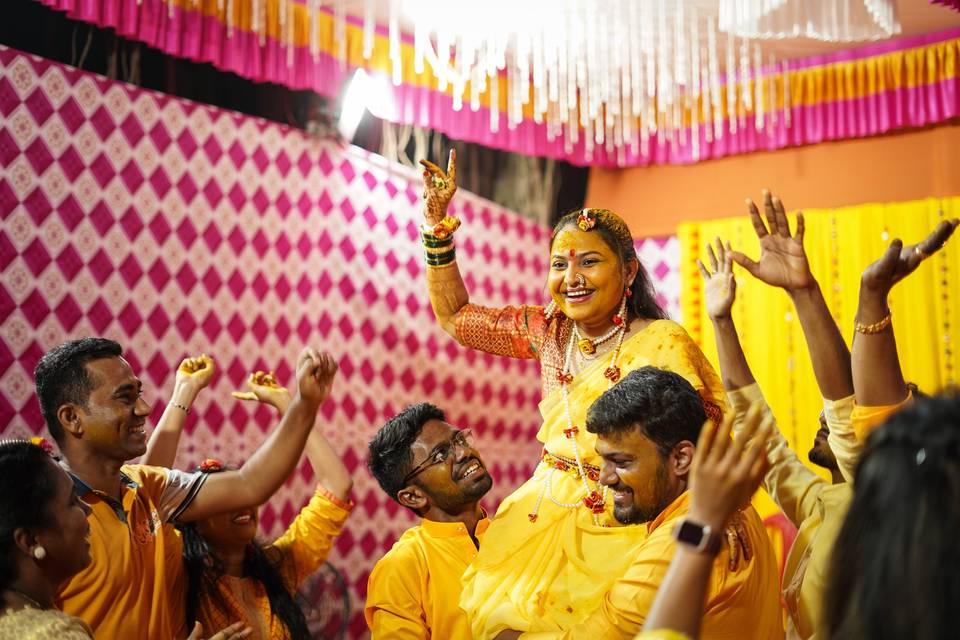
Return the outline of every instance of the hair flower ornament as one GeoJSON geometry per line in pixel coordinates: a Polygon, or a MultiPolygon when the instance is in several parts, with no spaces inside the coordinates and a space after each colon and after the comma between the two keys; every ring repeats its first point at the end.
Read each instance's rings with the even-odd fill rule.
{"type": "Polygon", "coordinates": [[[596,224],[596,218],[595,214],[591,213],[591,209],[585,209],[577,216],[577,224],[581,231],[588,231],[593,229],[596,224]]]}
{"type": "Polygon", "coordinates": [[[46,453],[53,456],[54,450],[52,443],[45,438],[37,436],[30,438],[30,442],[35,445],[39,447],[46,453]]]}

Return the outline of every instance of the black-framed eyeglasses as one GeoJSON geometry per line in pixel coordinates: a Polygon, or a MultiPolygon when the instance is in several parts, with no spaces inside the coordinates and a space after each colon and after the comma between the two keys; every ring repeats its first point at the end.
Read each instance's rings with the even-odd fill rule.
{"type": "Polygon", "coordinates": [[[438,444],[431,452],[426,459],[409,472],[401,482],[404,486],[414,477],[423,471],[432,466],[444,463],[454,454],[457,449],[465,451],[473,447],[474,438],[472,429],[467,428],[455,432],[450,440],[438,444]]]}

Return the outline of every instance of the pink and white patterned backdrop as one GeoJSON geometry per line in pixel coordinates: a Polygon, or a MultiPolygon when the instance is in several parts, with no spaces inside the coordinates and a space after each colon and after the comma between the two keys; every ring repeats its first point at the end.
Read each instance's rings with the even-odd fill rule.
{"type": "MultiPolygon", "coordinates": [[[[282,381],[291,382],[291,363],[304,343],[330,350],[341,364],[333,394],[317,421],[354,474],[356,508],[330,559],[347,578],[352,602],[351,637],[366,637],[362,614],[367,577],[374,562],[415,519],[386,497],[363,467],[367,441],[383,421],[408,403],[427,399],[445,408],[452,422],[473,428],[496,483],[487,504],[491,509],[530,472],[537,459],[539,382],[536,364],[492,357],[462,349],[436,326],[426,295],[418,233],[419,174],[373,155],[276,124],[143,90],[0,46],[0,436],[46,433],[33,390],[32,370],[44,351],[69,338],[99,334],[122,342],[159,419],[180,358],[203,351],[215,356],[219,371],[212,386],[196,401],[177,464],[191,467],[208,454],[242,462],[275,423],[271,412],[230,398],[253,369],[275,369],[282,381]]],[[[455,213],[463,219],[458,256],[474,299],[487,305],[541,300],[548,230],[463,190],[455,197],[455,213]]],[[[278,535],[313,491],[312,472],[305,462],[262,511],[263,535],[278,535]]],[[[676,251],[667,238],[639,245],[656,283],[669,284],[668,301],[677,298],[676,251]]]]}
{"type": "Polygon", "coordinates": [[[657,292],[657,300],[667,312],[670,318],[677,322],[681,322],[681,317],[679,300],[681,288],[679,264],[680,256],[679,240],[675,234],[670,236],[652,237],[635,240],[635,247],[640,261],[645,267],[657,292]]]}

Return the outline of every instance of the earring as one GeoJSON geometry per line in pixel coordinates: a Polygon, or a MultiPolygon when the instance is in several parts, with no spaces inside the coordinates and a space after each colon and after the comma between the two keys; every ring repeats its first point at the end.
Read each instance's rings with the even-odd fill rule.
{"type": "Polygon", "coordinates": [[[618,313],[613,316],[612,321],[616,326],[621,327],[625,326],[626,318],[626,310],[628,297],[629,288],[625,293],[622,299],[620,307],[618,313]]]}
{"type": "Polygon", "coordinates": [[[38,546],[34,548],[32,552],[32,556],[38,561],[43,560],[46,556],[46,549],[42,546],[38,545],[38,546]]]}

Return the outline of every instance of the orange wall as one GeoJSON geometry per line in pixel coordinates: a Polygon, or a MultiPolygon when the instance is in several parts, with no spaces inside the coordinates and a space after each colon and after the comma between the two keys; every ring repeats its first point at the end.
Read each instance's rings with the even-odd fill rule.
{"type": "Polygon", "coordinates": [[[636,238],[672,234],[680,221],[733,216],[744,212],[743,201],[748,196],[758,200],[761,188],[766,187],[782,197],[788,209],[837,207],[861,203],[912,200],[932,196],[960,195],[960,121],[938,127],[879,137],[836,142],[737,156],[686,166],[640,167],[622,170],[591,169],[585,206],[610,208],[623,216],[636,238]]]}

